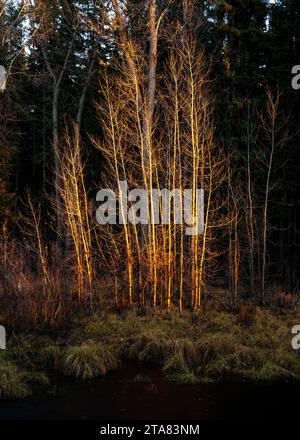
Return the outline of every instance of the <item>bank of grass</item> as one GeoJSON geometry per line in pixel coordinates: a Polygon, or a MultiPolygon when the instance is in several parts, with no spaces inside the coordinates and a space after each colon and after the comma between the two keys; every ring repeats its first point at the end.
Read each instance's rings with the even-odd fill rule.
{"type": "Polygon", "coordinates": [[[13,334],[8,340],[7,349],[0,351],[0,400],[9,399],[9,400],[26,398],[32,394],[34,389],[38,388],[43,390],[48,389],[50,382],[47,372],[54,366],[54,358],[58,357],[59,349],[56,342],[46,337],[42,337],[34,335],[21,335],[17,336],[13,334]]]}
{"type": "Polygon", "coordinates": [[[70,330],[53,338],[45,336],[26,335],[10,337],[7,350],[0,357],[0,398],[21,398],[30,394],[32,383],[40,383],[47,387],[47,375],[54,371],[81,379],[89,379],[100,376],[121,366],[122,361],[131,360],[156,363],[165,373],[167,378],[178,383],[191,384],[221,380],[225,378],[253,381],[300,380],[300,353],[291,349],[291,327],[297,323],[297,313],[289,311],[278,312],[270,310],[256,308],[233,313],[215,310],[203,311],[196,317],[187,312],[181,317],[176,312],[168,313],[160,311],[145,313],[141,316],[137,311],[125,311],[120,314],[112,312],[99,313],[91,316],[82,315],[74,318],[70,325],[70,330]]]}

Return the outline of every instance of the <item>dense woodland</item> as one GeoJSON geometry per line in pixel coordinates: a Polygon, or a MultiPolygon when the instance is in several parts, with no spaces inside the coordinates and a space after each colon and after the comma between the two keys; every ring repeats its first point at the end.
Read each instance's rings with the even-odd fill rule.
{"type": "Polygon", "coordinates": [[[300,91],[292,89],[292,66],[300,64],[300,2],[296,0],[168,0],[94,0],[18,1],[0,0],[0,63],[8,72],[5,90],[0,93],[0,259],[1,322],[56,325],[72,311],[81,308],[94,310],[106,307],[150,306],[198,312],[207,305],[214,292],[234,306],[244,299],[266,304],[271,301],[296,302],[299,288],[299,145],[300,91]],[[182,226],[171,220],[170,224],[145,227],[141,225],[99,225],[96,221],[96,194],[99,188],[113,188],[117,193],[120,180],[126,180],[132,188],[203,188],[205,192],[204,232],[198,236],[185,237],[182,226]]]}

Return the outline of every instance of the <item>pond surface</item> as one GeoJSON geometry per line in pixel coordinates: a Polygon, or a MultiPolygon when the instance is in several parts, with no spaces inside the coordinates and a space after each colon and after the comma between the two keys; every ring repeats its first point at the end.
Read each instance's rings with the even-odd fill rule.
{"type": "Polygon", "coordinates": [[[275,384],[231,383],[225,382],[213,384],[179,385],[166,380],[163,373],[156,368],[136,365],[131,365],[109,374],[104,378],[83,382],[61,377],[53,379],[50,393],[33,397],[24,401],[0,401],[0,420],[64,420],[68,419],[89,420],[195,420],[218,419],[243,419],[290,418],[291,421],[299,415],[300,406],[299,402],[300,390],[300,384],[285,383],[275,384]],[[132,380],[139,372],[150,377],[150,383],[133,383],[132,380]]]}

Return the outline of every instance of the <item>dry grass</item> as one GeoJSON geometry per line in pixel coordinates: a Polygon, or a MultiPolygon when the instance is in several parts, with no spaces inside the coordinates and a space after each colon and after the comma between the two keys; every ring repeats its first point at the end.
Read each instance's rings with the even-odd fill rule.
{"type": "Polygon", "coordinates": [[[200,381],[199,377],[196,376],[193,372],[189,371],[185,372],[179,373],[173,373],[169,375],[168,374],[168,379],[175,382],[179,384],[186,385],[191,385],[199,383],[200,381]]]}
{"type": "Polygon", "coordinates": [[[300,358],[299,354],[290,350],[290,323],[295,319],[289,315],[282,315],[270,310],[254,308],[250,305],[242,310],[240,308],[238,315],[215,310],[208,310],[199,315],[197,322],[190,319],[190,315],[186,313],[182,319],[174,312],[167,315],[162,313],[140,316],[133,311],[126,313],[122,316],[115,314],[110,314],[104,318],[96,316],[84,326],[80,328],[81,337],[93,335],[104,341],[114,341],[119,345],[122,358],[154,362],[160,365],[167,374],[195,374],[199,380],[204,381],[212,379],[217,380],[228,375],[232,377],[246,377],[252,380],[278,379],[278,377],[299,377],[300,358]]]}
{"type": "Polygon", "coordinates": [[[0,399],[22,399],[30,395],[31,393],[30,387],[26,383],[24,379],[24,374],[19,370],[17,366],[9,362],[5,361],[0,363],[0,399]]]}
{"type": "Polygon", "coordinates": [[[61,369],[64,374],[70,376],[83,379],[91,379],[98,376],[103,376],[109,371],[118,367],[118,361],[112,350],[108,347],[93,341],[88,341],[78,346],[68,347],[63,354],[61,361],[61,369]]]}
{"type": "Polygon", "coordinates": [[[194,383],[220,380],[225,377],[256,381],[300,379],[300,353],[291,349],[291,326],[297,322],[297,315],[286,311],[282,313],[258,308],[255,314],[255,319],[247,324],[238,322],[237,315],[213,310],[204,312],[195,323],[186,312],[181,319],[176,313],[140,314],[133,310],[120,314],[110,312],[97,314],[90,316],[84,315],[76,317],[72,323],[71,330],[58,340],[34,335],[12,336],[8,342],[8,350],[0,354],[0,366],[8,384],[5,388],[0,378],[3,396],[26,396],[29,392],[29,383],[47,384],[47,377],[43,375],[43,370],[55,369],[73,377],[86,379],[104,375],[109,371],[118,367],[121,358],[156,363],[166,372],[167,377],[179,383],[194,383]]]}

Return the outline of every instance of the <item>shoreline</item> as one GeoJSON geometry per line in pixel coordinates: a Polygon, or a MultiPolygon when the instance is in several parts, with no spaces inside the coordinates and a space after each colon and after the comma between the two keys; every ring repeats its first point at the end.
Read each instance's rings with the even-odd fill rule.
{"type": "MultiPolygon", "coordinates": [[[[110,371],[120,369],[127,361],[150,363],[157,366],[164,374],[169,381],[181,384],[190,384],[222,382],[228,378],[243,382],[294,381],[300,380],[300,351],[291,349],[291,327],[297,323],[297,313],[286,311],[282,313],[255,307],[255,314],[251,311],[236,314],[217,310],[207,310],[202,312],[197,320],[189,313],[184,313],[183,317],[179,317],[177,313],[149,312],[141,316],[135,311],[127,311],[121,314],[109,311],[91,315],[79,315],[72,319],[69,328],[57,332],[55,338],[37,333],[13,334],[8,337],[7,349],[0,352],[0,399],[25,398],[31,394],[36,385],[46,390],[50,385],[49,377],[56,373],[82,380],[86,380],[104,376],[110,371]]],[[[142,383],[148,379],[141,374],[135,381],[142,383]]]]}

